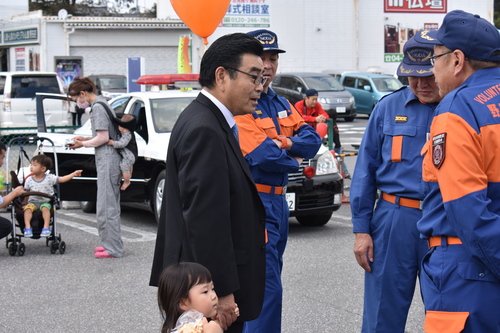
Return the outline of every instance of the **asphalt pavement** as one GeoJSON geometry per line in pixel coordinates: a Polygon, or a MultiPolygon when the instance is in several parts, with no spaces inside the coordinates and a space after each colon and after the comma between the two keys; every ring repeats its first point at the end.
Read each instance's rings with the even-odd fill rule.
{"type": "MultiPolygon", "coordinates": [[[[78,210],[58,210],[57,221],[58,229],[67,245],[65,254],[51,254],[44,240],[23,239],[26,246],[25,256],[10,256],[6,248],[0,251],[0,280],[2,284],[0,295],[2,314],[0,318],[0,332],[159,332],[161,321],[156,302],[156,288],[147,286],[154,249],[155,223],[152,214],[136,209],[123,209],[123,233],[126,252],[122,259],[93,259],[93,246],[99,246],[94,214],[85,214],[78,210]]],[[[284,291],[283,320],[283,332],[331,332],[352,333],[360,331],[362,317],[363,271],[356,263],[352,252],[353,238],[351,231],[349,205],[336,212],[329,223],[322,227],[303,227],[292,218],[290,222],[290,236],[284,259],[283,279],[284,291]]],[[[422,332],[423,309],[417,296],[410,314],[407,332],[422,332]]]]}
{"type": "MultiPolygon", "coordinates": [[[[152,214],[142,210],[125,207],[122,211],[122,230],[125,246],[125,256],[120,259],[93,259],[93,248],[99,245],[94,214],[86,214],[77,209],[61,209],[56,214],[58,232],[66,243],[65,254],[51,254],[43,239],[35,240],[29,239],[23,240],[26,246],[25,256],[10,256],[6,246],[0,247],[0,332],[159,332],[162,324],[156,301],[156,288],[148,286],[155,241],[156,225],[152,214]]],[[[340,210],[334,213],[329,223],[321,227],[302,227],[294,218],[290,218],[290,234],[284,258],[283,279],[284,295],[282,332],[327,333],[351,333],[360,332],[362,318],[363,296],[363,272],[354,259],[349,205],[343,205],[340,210]]],[[[410,312],[406,332],[413,333],[423,332],[422,328],[424,315],[423,307],[417,290],[410,312]]],[[[347,157],[346,162],[352,174],[356,157],[347,157]]],[[[341,131],[352,131],[350,124],[342,124],[341,131]]],[[[344,141],[347,145],[360,139],[346,137],[344,141]]],[[[366,123],[356,120],[352,126],[366,123]]],[[[3,213],[4,217],[11,219],[10,215],[3,213]]]]}

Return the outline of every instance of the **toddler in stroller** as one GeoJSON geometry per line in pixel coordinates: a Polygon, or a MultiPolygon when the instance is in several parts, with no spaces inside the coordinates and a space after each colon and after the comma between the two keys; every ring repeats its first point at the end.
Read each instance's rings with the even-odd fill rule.
{"type": "Polygon", "coordinates": [[[31,224],[34,212],[40,209],[43,220],[43,226],[39,235],[41,237],[49,237],[51,232],[50,227],[51,212],[52,208],[51,200],[54,196],[54,185],[57,183],[64,183],[72,179],[73,177],[81,175],[82,170],[77,170],[72,173],[65,176],[57,177],[55,174],[45,173],[52,168],[52,162],[51,158],[43,154],[39,154],[34,156],[31,160],[30,165],[30,170],[31,174],[25,179],[24,190],[31,192],[39,192],[40,195],[34,195],[33,193],[29,195],[27,204],[22,207],[24,220],[24,237],[29,238],[33,237],[33,229],[31,224]]]}

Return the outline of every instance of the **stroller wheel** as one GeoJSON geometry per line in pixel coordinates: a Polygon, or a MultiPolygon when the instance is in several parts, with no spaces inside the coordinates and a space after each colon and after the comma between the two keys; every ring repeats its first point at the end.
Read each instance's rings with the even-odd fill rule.
{"type": "Polygon", "coordinates": [[[59,245],[59,251],[61,255],[65,253],[66,247],[66,245],[64,241],[62,241],[59,245]]]}
{"type": "Polygon", "coordinates": [[[17,251],[19,256],[23,256],[25,253],[25,247],[24,243],[20,243],[19,246],[18,251],[17,251]]]}
{"type": "Polygon", "coordinates": [[[50,248],[50,250],[51,254],[55,254],[57,250],[58,246],[57,244],[54,244],[54,242],[52,242],[50,248]]]}
{"type": "Polygon", "coordinates": [[[13,256],[16,254],[17,250],[17,245],[13,243],[11,245],[10,243],[9,249],[9,253],[12,257],[13,256]]]}

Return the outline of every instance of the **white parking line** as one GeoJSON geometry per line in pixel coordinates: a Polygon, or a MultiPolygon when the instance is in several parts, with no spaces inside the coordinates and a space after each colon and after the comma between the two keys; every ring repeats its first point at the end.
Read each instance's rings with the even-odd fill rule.
{"type": "MultiPolygon", "coordinates": [[[[150,232],[137,229],[121,225],[122,234],[122,238],[124,242],[139,242],[156,241],[156,234],[150,232]],[[122,232],[133,234],[139,236],[134,238],[126,237],[122,232]]],[[[98,236],[98,232],[97,228],[83,224],[59,218],[57,218],[55,223],[58,223],[81,230],[88,233],[98,236]]],[[[95,220],[87,219],[87,220],[95,223],[95,220]]],[[[64,214],[68,216],[72,214],[64,214]]],[[[80,217],[82,215],[77,215],[80,217]]]]}

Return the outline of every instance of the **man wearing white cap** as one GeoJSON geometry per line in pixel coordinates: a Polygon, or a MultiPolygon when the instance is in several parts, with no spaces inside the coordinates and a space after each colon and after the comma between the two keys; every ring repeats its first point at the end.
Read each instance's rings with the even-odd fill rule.
{"type": "Polygon", "coordinates": [[[417,223],[421,216],[422,184],[421,171],[422,159],[420,152],[427,139],[428,129],[432,120],[434,110],[440,98],[432,71],[431,58],[433,50],[431,46],[417,42],[412,38],[404,45],[404,58],[398,69],[398,75],[408,77],[410,85],[380,99],[371,115],[360,148],[353,176],[350,195],[353,229],[355,236],[354,252],[357,262],[365,271],[364,307],[362,332],[404,332],[409,308],[413,297],[421,260],[426,252],[427,247],[426,242],[419,238],[417,223]],[[377,191],[380,195],[377,202],[377,191]]]}
{"type": "Polygon", "coordinates": [[[423,238],[428,240],[429,250],[422,263],[421,284],[426,312],[424,329],[428,332],[500,332],[500,114],[500,34],[492,24],[476,15],[456,10],[446,14],[439,31],[427,31],[419,36],[419,41],[434,46],[434,72],[439,91],[443,99],[436,111],[430,130],[430,139],[424,150],[423,175],[426,190],[423,217],[418,223],[418,228],[423,238]]]}

